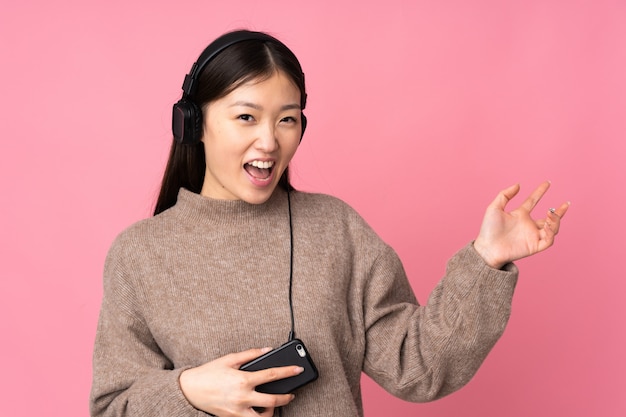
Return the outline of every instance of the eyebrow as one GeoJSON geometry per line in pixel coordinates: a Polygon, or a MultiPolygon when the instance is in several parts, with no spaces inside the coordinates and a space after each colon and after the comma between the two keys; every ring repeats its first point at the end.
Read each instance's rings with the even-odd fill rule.
{"type": "MultiPolygon", "coordinates": [[[[238,101],[230,105],[230,107],[234,107],[239,106],[249,107],[258,110],[263,110],[263,106],[250,102],[242,101],[238,101]]],[[[281,107],[281,111],[295,109],[300,109],[300,105],[295,103],[291,104],[287,104],[281,107]]]]}

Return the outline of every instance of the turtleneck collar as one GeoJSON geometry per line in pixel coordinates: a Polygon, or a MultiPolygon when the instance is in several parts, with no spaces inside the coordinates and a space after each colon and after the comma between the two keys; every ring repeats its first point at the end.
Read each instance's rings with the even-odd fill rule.
{"type": "Polygon", "coordinates": [[[172,208],[178,215],[195,222],[209,222],[218,221],[222,223],[231,223],[238,224],[247,222],[257,220],[268,215],[276,214],[285,216],[288,214],[287,203],[287,194],[284,189],[277,187],[269,199],[265,202],[261,204],[251,204],[241,200],[224,200],[209,198],[182,188],[179,191],[176,204],[172,208]]]}

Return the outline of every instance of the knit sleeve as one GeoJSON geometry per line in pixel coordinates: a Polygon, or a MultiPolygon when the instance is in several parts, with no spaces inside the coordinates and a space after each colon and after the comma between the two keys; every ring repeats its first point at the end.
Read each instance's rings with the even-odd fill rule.
{"type": "Polygon", "coordinates": [[[191,406],[182,393],[178,380],[183,369],[174,369],[170,360],[160,351],[140,313],[139,292],[131,279],[132,263],[125,255],[124,245],[114,244],[105,262],[104,275],[104,293],[98,325],[93,356],[93,380],[90,398],[90,416],[113,417],[165,416],[172,417],[195,417],[208,415],[191,406]]]}
{"type": "Polygon", "coordinates": [[[364,371],[390,393],[407,401],[422,402],[436,399],[458,390],[472,378],[503,332],[509,317],[512,298],[518,274],[517,268],[512,264],[507,265],[504,270],[495,270],[486,265],[470,243],[451,258],[448,263],[445,276],[432,292],[426,305],[420,306],[414,296],[399,260],[392,250],[378,257],[371,270],[365,293],[366,354],[364,364],[364,371]]]}

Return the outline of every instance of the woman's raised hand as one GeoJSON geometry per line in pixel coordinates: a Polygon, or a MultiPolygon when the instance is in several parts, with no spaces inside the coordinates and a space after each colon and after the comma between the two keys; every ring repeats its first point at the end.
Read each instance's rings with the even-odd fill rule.
{"type": "Polygon", "coordinates": [[[506,264],[542,251],[550,247],[553,243],[562,219],[569,207],[569,202],[563,203],[557,208],[550,209],[544,218],[537,220],[531,219],[531,213],[550,186],[550,182],[544,182],[532,192],[528,198],[516,209],[506,213],[505,208],[507,204],[520,190],[519,184],[514,185],[500,192],[493,202],[487,208],[479,234],[474,243],[474,247],[488,265],[498,270],[506,264]]]}
{"type": "Polygon", "coordinates": [[[269,347],[262,349],[253,349],[227,355],[197,367],[186,370],[181,373],[179,381],[183,393],[192,406],[198,409],[220,417],[272,417],[275,407],[284,406],[293,400],[294,396],[290,394],[279,395],[260,393],[254,390],[256,386],[272,381],[282,379],[296,375],[302,372],[302,368],[295,366],[273,368],[252,372],[238,370],[242,365],[271,350],[269,347]]]}

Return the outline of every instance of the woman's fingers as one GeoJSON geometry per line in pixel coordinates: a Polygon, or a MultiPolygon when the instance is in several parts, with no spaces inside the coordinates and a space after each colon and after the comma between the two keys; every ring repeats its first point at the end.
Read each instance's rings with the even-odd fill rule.
{"type": "Polygon", "coordinates": [[[228,354],[221,358],[227,366],[237,369],[242,365],[257,358],[262,355],[270,351],[271,349],[269,346],[264,348],[255,348],[240,352],[228,354]]]}
{"type": "Polygon", "coordinates": [[[562,205],[554,210],[553,214],[557,215],[560,218],[558,219],[562,219],[568,210],[571,203],[569,201],[562,204],[562,205]]]}
{"type": "Polygon", "coordinates": [[[559,229],[561,220],[567,211],[571,203],[567,202],[562,204],[559,208],[553,208],[549,209],[545,223],[549,228],[553,231],[554,235],[558,234],[559,229]]]}
{"type": "Polygon", "coordinates": [[[298,366],[286,366],[284,367],[280,367],[270,368],[262,370],[251,372],[249,374],[248,380],[254,387],[270,382],[295,376],[303,372],[304,369],[298,366]]]}
{"type": "Polygon", "coordinates": [[[255,392],[250,398],[250,401],[256,411],[261,414],[266,410],[284,406],[290,403],[295,397],[293,394],[267,394],[255,392]]]}
{"type": "Polygon", "coordinates": [[[527,212],[530,213],[541,199],[551,185],[549,181],[546,181],[538,186],[521,205],[520,207],[527,212]]]}
{"type": "Polygon", "coordinates": [[[496,208],[500,210],[504,210],[506,205],[510,200],[516,196],[520,189],[520,184],[515,184],[501,191],[497,196],[491,205],[496,208]]]}

